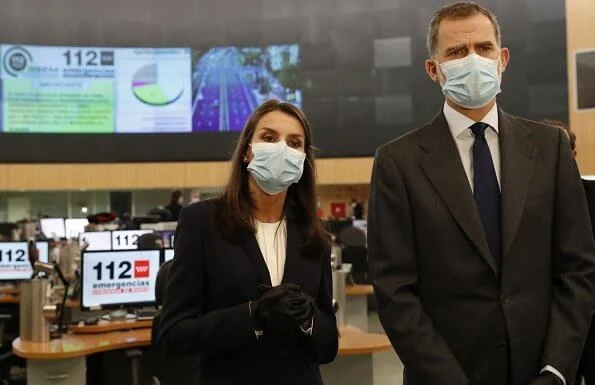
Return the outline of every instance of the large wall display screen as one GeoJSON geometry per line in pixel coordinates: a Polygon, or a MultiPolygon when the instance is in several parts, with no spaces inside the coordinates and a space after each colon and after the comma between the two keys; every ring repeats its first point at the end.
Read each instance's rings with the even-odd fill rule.
{"type": "Polygon", "coordinates": [[[5,133],[65,133],[142,134],[240,131],[250,113],[264,100],[275,97],[301,105],[301,92],[297,87],[297,68],[299,61],[298,45],[274,46],[255,48],[221,47],[196,52],[188,48],[107,48],[1,45],[2,115],[0,130],[5,133]]]}

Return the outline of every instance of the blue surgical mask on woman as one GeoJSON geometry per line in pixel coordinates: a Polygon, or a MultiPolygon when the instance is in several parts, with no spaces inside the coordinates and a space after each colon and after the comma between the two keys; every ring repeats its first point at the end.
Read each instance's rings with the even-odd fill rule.
{"type": "Polygon", "coordinates": [[[440,64],[440,68],[446,80],[442,87],[443,94],[460,106],[471,109],[475,109],[480,108],[488,104],[497,94],[501,92],[499,70],[498,66],[499,60],[486,58],[473,53],[463,58],[450,61],[440,64]]]}
{"type": "Polygon", "coordinates": [[[303,151],[291,148],[283,141],[275,143],[255,143],[251,144],[253,158],[247,168],[263,191],[270,195],[276,195],[289,188],[290,185],[299,181],[303,173],[303,168],[306,155],[303,151]]]}

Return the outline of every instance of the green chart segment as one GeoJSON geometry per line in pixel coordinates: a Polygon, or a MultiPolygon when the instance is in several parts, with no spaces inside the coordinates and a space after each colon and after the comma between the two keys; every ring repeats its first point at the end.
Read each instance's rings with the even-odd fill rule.
{"type": "Polygon", "coordinates": [[[172,104],[180,98],[184,90],[182,82],[170,68],[163,64],[154,63],[143,66],[134,73],[132,81],[132,91],[136,98],[143,103],[153,106],[164,106],[172,104]]]}

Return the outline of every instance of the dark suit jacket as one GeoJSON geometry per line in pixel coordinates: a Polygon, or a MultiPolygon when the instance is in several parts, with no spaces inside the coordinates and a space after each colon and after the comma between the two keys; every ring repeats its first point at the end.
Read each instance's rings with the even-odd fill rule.
{"type": "Polygon", "coordinates": [[[196,352],[202,355],[199,378],[201,385],[256,384],[284,384],[315,385],[322,384],[318,365],[333,361],[338,349],[338,334],[332,304],[332,284],[329,247],[317,255],[304,255],[301,250],[302,235],[288,212],[286,261],[283,281],[297,284],[316,300],[318,311],[314,316],[312,337],[297,331],[284,334],[266,331],[258,340],[255,335],[249,309],[249,302],[261,296],[256,286],[261,283],[270,284],[270,276],[254,235],[250,233],[237,242],[231,242],[223,237],[215,223],[216,200],[190,204],[182,210],[175,238],[175,257],[171,266],[161,318],[159,343],[169,352],[196,352]]]}
{"type": "Polygon", "coordinates": [[[445,118],[442,112],[429,124],[380,148],[377,152],[373,171],[368,222],[368,247],[380,318],[385,329],[405,367],[407,385],[526,385],[547,364],[562,372],[570,385],[573,381],[593,305],[595,270],[595,250],[583,190],[568,141],[562,130],[511,116],[499,110],[502,207],[502,265],[497,267],[488,245],[471,189],[445,118]]]}

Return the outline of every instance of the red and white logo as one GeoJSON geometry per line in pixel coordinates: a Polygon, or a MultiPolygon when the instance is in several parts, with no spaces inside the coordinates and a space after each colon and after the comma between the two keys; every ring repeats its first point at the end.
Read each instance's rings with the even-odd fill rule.
{"type": "Polygon", "coordinates": [[[137,278],[149,278],[150,266],[149,260],[136,260],[134,264],[134,277],[137,278]]]}

